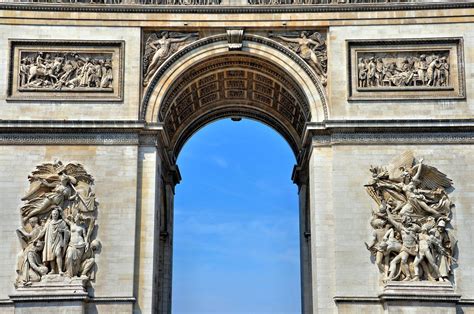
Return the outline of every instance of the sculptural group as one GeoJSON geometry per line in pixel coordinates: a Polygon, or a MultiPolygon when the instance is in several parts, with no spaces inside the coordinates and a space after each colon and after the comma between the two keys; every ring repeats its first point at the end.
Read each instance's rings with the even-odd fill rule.
{"type": "Polygon", "coordinates": [[[22,227],[16,231],[23,249],[18,256],[16,286],[27,286],[40,281],[49,275],[56,275],[70,277],[81,277],[89,279],[95,279],[95,255],[100,247],[100,242],[95,238],[95,234],[98,202],[92,189],[94,180],[80,164],[72,163],[65,165],[60,161],[53,163],[46,163],[38,166],[29,177],[30,189],[22,199],[26,203],[21,207],[22,227]]]}
{"type": "Polygon", "coordinates": [[[423,163],[423,159],[416,160],[411,151],[407,151],[395,159],[386,167],[371,167],[372,179],[366,186],[367,191],[377,204],[378,208],[372,212],[372,217],[370,223],[373,228],[372,239],[366,246],[373,256],[384,281],[418,281],[422,280],[437,281],[450,281],[453,265],[457,262],[454,257],[456,241],[452,234],[452,230],[448,228],[451,218],[453,205],[448,195],[452,187],[452,181],[444,174],[435,168],[423,163]]]}
{"type": "Polygon", "coordinates": [[[22,89],[51,89],[55,90],[68,89],[111,89],[113,78],[112,59],[104,56],[93,56],[95,55],[83,56],[78,53],[56,52],[45,52],[41,51],[36,53],[22,53],[19,68],[19,81],[18,86],[22,89]]]}
{"type": "Polygon", "coordinates": [[[357,66],[358,72],[358,88],[377,88],[404,87],[408,86],[417,87],[446,87],[450,86],[450,67],[448,53],[442,54],[421,54],[417,56],[401,57],[397,58],[384,56],[371,56],[359,57],[357,66]]]}

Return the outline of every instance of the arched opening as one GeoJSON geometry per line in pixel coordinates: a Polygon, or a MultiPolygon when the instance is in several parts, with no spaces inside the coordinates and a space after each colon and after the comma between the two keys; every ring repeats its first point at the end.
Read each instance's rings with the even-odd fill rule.
{"type": "Polygon", "coordinates": [[[226,39],[218,36],[208,39],[202,39],[202,45],[194,43],[196,49],[184,48],[170,57],[171,63],[166,62],[160,67],[148,86],[142,106],[143,117],[150,123],[156,123],[161,129],[161,161],[168,170],[163,179],[165,184],[161,209],[159,228],[160,240],[158,247],[156,261],[158,273],[154,290],[156,297],[154,306],[161,313],[169,313],[171,308],[174,191],[181,177],[177,165],[177,158],[185,143],[199,130],[211,122],[229,117],[235,120],[246,118],[256,120],[271,127],[284,138],[292,150],[296,160],[296,165],[293,169],[292,180],[298,187],[301,284],[305,293],[302,297],[303,313],[311,310],[311,258],[307,188],[307,162],[305,153],[308,143],[305,139],[306,126],[308,122],[321,121],[327,117],[327,108],[320,84],[311,78],[311,70],[302,67],[298,60],[298,56],[289,50],[283,53],[278,44],[266,46],[261,43],[270,41],[257,38],[253,35],[246,37],[241,51],[229,51],[226,39]]]}
{"type": "Polygon", "coordinates": [[[297,187],[289,180],[295,158],[287,142],[274,130],[258,122],[248,119],[234,122],[230,119],[222,119],[207,125],[192,136],[182,149],[177,159],[183,179],[176,189],[174,205],[173,276],[173,297],[172,308],[174,314],[193,313],[300,313],[299,245],[298,202],[297,187]]]}

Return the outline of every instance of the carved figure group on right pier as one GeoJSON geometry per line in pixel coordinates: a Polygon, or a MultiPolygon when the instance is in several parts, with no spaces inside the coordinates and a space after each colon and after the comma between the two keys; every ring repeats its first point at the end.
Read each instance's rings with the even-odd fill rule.
{"type": "Polygon", "coordinates": [[[371,241],[365,245],[373,255],[384,281],[418,281],[422,280],[437,281],[449,281],[453,266],[457,262],[453,255],[456,241],[452,234],[452,230],[447,228],[451,220],[453,205],[447,194],[452,190],[452,181],[443,173],[431,166],[424,164],[422,159],[416,160],[411,151],[407,151],[395,159],[386,167],[371,167],[372,179],[365,187],[368,193],[378,205],[378,209],[373,211],[370,223],[374,229],[371,241]]]}

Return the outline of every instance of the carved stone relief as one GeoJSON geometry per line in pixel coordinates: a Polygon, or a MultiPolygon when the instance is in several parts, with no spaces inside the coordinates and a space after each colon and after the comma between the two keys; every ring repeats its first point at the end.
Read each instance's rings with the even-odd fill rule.
{"type": "Polygon", "coordinates": [[[462,64],[462,43],[460,39],[407,40],[380,42],[349,42],[350,66],[350,99],[384,99],[423,98],[457,98],[464,97],[464,78],[462,64]]]}
{"type": "Polygon", "coordinates": [[[33,41],[15,41],[10,41],[12,53],[10,72],[9,95],[9,100],[34,100],[38,99],[59,100],[88,100],[92,99],[103,100],[120,100],[122,96],[122,46],[122,42],[101,43],[95,42],[63,42],[55,41],[49,42],[33,41]]]}
{"type": "Polygon", "coordinates": [[[78,276],[82,282],[95,279],[96,266],[95,255],[100,248],[100,243],[96,238],[96,223],[98,204],[93,188],[94,180],[81,164],[73,163],[64,164],[60,161],[38,165],[28,178],[30,182],[29,191],[21,198],[24,203],[20,210],[22,226],[16,231],[22,247],[17,264],[17,278],[15,284],[17,288],[33,286],[37,283],[59,282],[67,283],[78,276]]]}
{"type": "Polygon", "coordinates": [[[435,167],[424,164],[422,159],[416,159],[411,151],[406,151],[392,161],[389,165],[371,167],[372,179],[365,187],[368,193],[376,203],[378,208],[372,212],[372,217],[370,223],[373,228],[372,238],[370,242],[366,244],[367,248],[372,254],[379,271],[385,281],[449,281],[452,274],[453,265],[457,263],[454,254],[456,243],[450,224],[453,205],[448,194],[453,190],[452,181],[435,167]]]}
{"type": "Polygon", "coordinates": [[[187,44],[188,44],[198,39],[198,33],[184,33],[165,31],[157,32],[145,34],[145,42],[143,62],[143,77],[144,75],[143,85],[147,86],[149,82],[160,66],[167,58],[187,44]]]}
{"type": "Polygon", "coordinates": [[[319,77],[324,85],[326,85],[327,79],[327,48],[323,34],[315,31],[296,31],[292,32],[272,32],[268,35],[280,43],[288,47],[296,53],[309,64],[319,77]]]}
{"type": "Polygon", "coordinates": [[[300,88],[279,68],[256,57],[235,54],[221,57],[217,59],[202,62],[197,64],[182,77],[174,82],[164,99],[160,110],[159,119],[165,122],[165,130],[169,138],[173,138],[179,134],[178,130],[194,117],[199,111],[214,109],[227,104],[251,104],[266,111],[271,111],[278,115],[295,130],[298,135],[302,136],[305,123],[310,120],[309,106],[300,88]]]}

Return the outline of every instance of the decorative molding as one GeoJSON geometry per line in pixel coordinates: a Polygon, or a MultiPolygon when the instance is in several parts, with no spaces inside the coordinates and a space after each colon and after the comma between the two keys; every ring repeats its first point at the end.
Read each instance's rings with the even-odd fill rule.
{"type": "Polygon", "coordinates": [[[9,39],[10,50],[7,100],[36,101],[40,100],[57,101],[123,101],[124,41],[79,41],[57,40],[37,40],[9,39]]]}
{"type": "Polygon", "coordinates": [[[465,89],[463,43],[463,38],[427,38],[424,39],[359,40],[348,40],[348,76],[349,100],[371,100],[386,101],[402,99],[465,99],[465,89]]]}
{"type": "MultiPolygon", "coordinates": [[[[196,41],[186,46],[182,49],[170,56],[160,67],[155,75],[154,75],[147,88],[144,95],[141,108],[141,118],[145,120],[146,113],[152,93],[160,79],[161,76],[176,62],[182,57],[191,51],[210,44],[218,42],[227,42],[227,34],[222,34],[204,38],[196,41]]],[[[327,106],[326,93],[319,79],[316,74],[306,62],[293,51],[273,40],[261,36],[255,35],[245,34],[243,40],[263,44],[275,49],[285,54],[298,64],[310,77],[315,85],[320,97],[325,117],[328,118],[328,110],[327,106]]],[[[309,112],[309,106],[305,111],[309,112]]]]}
{"type": "Polygon", "coordinates": [[[405,300],[416,301],[441,302],[451,302],[455,303],[459,302],[461,298],[460,294],[455,293],[454,288],[450,282],[432,282],[426,281],[418,282],[420,281],[410,282],[397,282],[393,281],[387,283],[384,288],[383,292],[379,295],[379,299],[384,302],[395,301],[401,301],[405,300]]]}
{"type": "Polygon", "coordinates": [[[202,13],[225,13],[229,14],[252,13],[304,13],[359,12],[393,11],[418,10],[468,9],[474,7],[474,3],[470,2],[455,2],[447,1],[445,2],[415,3],[386,3],[382,4],[332,5],[304,5],[252,6],[178,6],[140,5],[113,5],[81,4],[75,5],[32,3],[0,3],[0,10],[33,11],[72,12],[136,13],[202,13]]]}
{"type": "Polygon", "coordinates": [[[336,296],[332,299],[337,303],[343,303],[347,302],[350,303],[380,303],[380,299],[378,297],[364,296],[336,296]]]}
{"type": "Polygon", "coordinates": [[[87,301],[89,303],[133,303],[137,302],[135,297],[130,297],[112,296],[104,296],[100,297],[89,297],[87,301]]]}
{"type": "Polygon", "coordinates": [[[242,46],[242,42],[244,33],[244,29],[229,29],[231,30],[227,30],[227,38],[229,50],[241,50],[242,46]]]}
{"type": "Polygon", "coordinates": [[[26,133],[0,133],[0,145],[139,145],[139,138],[137,134],[129,133],[97,133],[93,134],[87,133],[76,133],[72,134],[64,133],[36,133],[32,134],[26,133]]]}
{"type": "Polygon", "coordinates": [[[454,132],[450,133],[446,132],[440,133],[431,132],[407,133],[396,133],[392,132],[386,133],[380,132],[382,133],[338,133],[330,135],[316,135],[312,137],[312,145],[316,147],[321,146],[344,145],[391,145],[414,144],[420,145],[439,144],[474,144],[474,133],[470,132],[454,132]]]}
{"type": "Polygon", "coordinates": [[[207,124],[218,119],[235,116],[244,117],[257,120],[270,126],[283,136],[290,146],[297,158],[299,154],[300,143],[287,129],[281,122],[267,113],[254,110],[234,110],[231,108],[220,108],[222,109],[215,110],[204,116],[194,121],[186,128],[182,134],[180,134],[173,148],[174,157],[177,157],[184,144],[195,132],[207,124]]]}
{"type": "Polygon", "coordinates": [[[169,138],[173,141],[183,128],[191,121],[196,118],[196,114],[212,109],[229,106],[228,101],[237,104],[247,105],[250,100],[254,109],[266,110],[278,117],[282,124],[291,125],[296,133],[301,137],[304,131],[305,123],[310,120],[309,106],[303,93],[295,82],[289,79],[281,68],[253,56],[236,54],[223,56],[215,60],[204,61],[195,65],[180,78],[171,85],[163,100],[158,117],[160,121],[164,121],[165,130],[169,138]]]}

